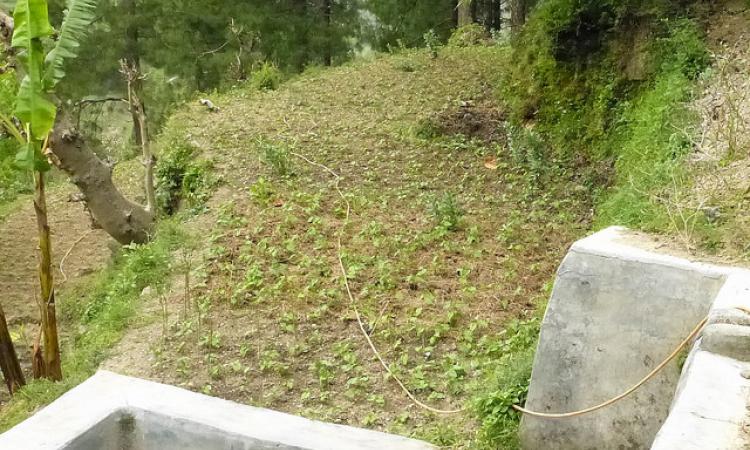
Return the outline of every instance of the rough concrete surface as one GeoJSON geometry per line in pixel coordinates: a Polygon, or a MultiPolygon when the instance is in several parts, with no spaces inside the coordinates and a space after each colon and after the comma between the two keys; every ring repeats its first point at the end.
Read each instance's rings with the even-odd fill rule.
{"type": "MultiPolygon", "coordinates": [[[[574,244],[560,267],[543,324],[526,407],[533,410],[552,413],[569,412],[596,405],[624,391],[645,376],[672,351],[708,312],[728,274],[728,270],[640,249],[633,245],[623,228],[610,228],[574,244]]],[[[652,380],[632,395],[614,405],[587,415],[561,420],[524,417],[521,426],[522,445],[525,449],[594,450],[648,448],[667,417],[680,376],[678,362],[673,362],[652,380]]]]}
{"type": "Polygon", "coordinates": [[[698,350],[692,354],[688,363],[674,404],[668,419],[658,434],[652,446],[652,450],[740,450],[748,448],[747,435],[741,430],[746,423],[747,401],[750,390],[750,381],[741,376],[741,371],[749,366],[745,363],[741,363],[737,360],[708,352],[698,350]]]}
{"type": "Polygon", "coordinates": [[[667,421],[660,430],[652,446],[652,450],[734,450],[750,448],[750,437],[747,432],[750,427],[748,419],[748,400],[750,396],[750,356],[747,350],[750,346],[750,328],[748,321],[750,315],[736,307],[750,308],[750,271],[737,269],[731,272],[713,304],[708,324],[703,335],[695,345],[684,367],[682,376],[667,421]]]}
{"type": "Polygon", "coordinates": [[[29,419],[0,436],[0,449],[31,450],[296,450],[436,450],[433,446],[413,439],[350,427],[319,422],[273,411],[246,406],[169,386],[101,371],[29,419]]]}

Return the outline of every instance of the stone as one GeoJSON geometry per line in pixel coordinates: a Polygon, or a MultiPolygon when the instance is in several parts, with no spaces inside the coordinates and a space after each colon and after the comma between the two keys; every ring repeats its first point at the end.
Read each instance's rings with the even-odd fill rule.
{"type": "Polygon", "coordinates": [[[750,326],[737,325],[733,324],[713,324],[706,327],[702,337],[701,348],[707,351],[732,358],[741,361],[750,362],[750,326]]]}

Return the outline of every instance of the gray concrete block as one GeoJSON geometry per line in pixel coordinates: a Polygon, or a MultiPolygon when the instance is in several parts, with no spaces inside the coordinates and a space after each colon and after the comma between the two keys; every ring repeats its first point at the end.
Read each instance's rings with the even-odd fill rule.
{"type": "Polygon", "coordinates": [[[750,326],[750,315],[737,309],[731,308],[733,309],[712,309],[709,314],[708,325],[716,324],[730,324],[735,325],[750,326]]]}
{"type": "MultiPolygon", "coordinates": [[[[626,232],[620,228],[611,228],[575,243],[560,267],[543,323],[526,407],[543,412],[560,413],[578,410],[598,404],[619,394],[637,382],[667,356],[708,312],[728,273],[722,269],[640,249],[627,242],[626,232]]],[[[595,450],[648,448],[666,418],[680,375],[679,367],[673,363],[634,394],[610,407],[582,416],[566,419],[544,419],[525,416],[521,425],[521,438],[524,449],[595,450]]]]}

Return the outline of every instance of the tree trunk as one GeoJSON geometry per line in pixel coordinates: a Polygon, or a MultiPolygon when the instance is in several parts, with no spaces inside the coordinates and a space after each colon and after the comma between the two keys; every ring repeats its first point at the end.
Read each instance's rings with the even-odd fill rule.
{"type": "Polygon", "coordinates": [[[112,167],[104,163],[96,156],[73,126],[71,120],[65,111],[61,110],[58,115],[58,119],[50,138],[50,149],[56,159],[55,164],[69,176],[74,184],[81,190],[88,208],[98,225],[119,242],[123,244],[148,242],[155,220],[155,213],[130,201],[117,189],[112,180],[112,167]]]}
{"type": "Polygon", "coordinates": [[[156,208],[156,200],[154,182],[154,170],[156,159],[151,149],[151,140],[145,110],[145,106],[142,100],[141,83],[143,78],[137,68],[132,65],[126,59],[121,62],[121,71],[126,78],[128,89],[128,102],[131,113],[134,118],[134,127],[141,139],[138,143],[142,151],[143,163],[145,170],[144,185],[147,202],[145,210],[149,212],[155,212],[156,208]]]}
{"type": "Polygon", "coordinates": [[[52,272],[52,263],[50,229],[48,223],[44,176],[43,172],[35,172],[35,189],[34,206],[37,222],[39,241],[39,274],[41,290],[40,307],[44,344],[43,348],[44,370],[43,376],[58,382],[62,377],[61,363],[56,318],[54,284],[52,272]]]}
{"type": "Polygon", "coordinates": [[[333,60],[333,51],[332,46],[333,38],[332,34],[333,4],[333,0],[324,0],[323,5],[323,11],[324,21],[326,28],[326,46],[324,58],[324,62],[326,66],[332,66],[333,60]]]}
{"type": "MultiPolygon", "coordinates": [[[[148,241],[155,221],[155,212],[130,201],[117,189],[112,180],[112,167],[101,161],[87,145],[75,128],[72,120],[65,110],[58,112],[57,122],[50,136],[50,146],[51,158],[57,167],[66,173],[81,191],[87,207],[97,224],[111,236],[124,245],[132,243],[144,243],[148,241]]],[[[0,37],[8,44],[13,31],[11,18],[0,10],[0,20],[3,28],[0,37]]],[[[137,53],[137,28],[129,26],[128,54],[132,56],[137,53]]],[[[135,0],[125,0],[128,11],[135,11],[135,0]]],[[[134,123],[138,123],[138,116],[134,114],[134,123]]],[[[140,134],[136,142],[143,142],[140,134]]]]}
{"type": "Polygon", "coordinates": [[[514,34],[518,34],[525,23],[526,19],[527,8],[528,0],[511,0],[511,29],[514,34]]]}
{"type": "Polygon", "coordinates": [[[0,303],[0,367],[7,387],[11,395],[15,393],[19,388],[25,385],[25,380],[9,331],[2,305],[0,303]]]}
{"type": "Polygon", "coordinates": [[[472,24],[474,20],[472,13],[473,6],[471,5],[477,0],[461,0],[458,5],[458,25],[459,27],[472,24]]]}
{"type": "Polygon", "coordinates": [[[155,213],[157,207],[155,190],[154,173],[156,158],[153,153],[151,147],[150,135],[148,131],[147,122],[145,112],[145,107],[139,96],[134,98],[133,103],[137,110],[138,120],[138,124],[141,131],[141,142],[143,161],[145,171],[144,184],[145,193],[147,201],[146,210],[151,213],[155,213]]]}
{"type": "Polygon", "coordinates": [[[502,10],[502,0],[489,0],[488,26],[490,30],[501,30],[502,10]]]}
{"type": "MultiPolygon", "coordinates": [[[[124,58],[129,68],[137,73],[141,72],[139,37],[139,30],[135,22],[139,12],[137,8],[136,0],[122,0],[122,19],[127,21],[125,32],[124,58]]],[[[133,124],[133,135],[135,144],[140,146],[143,141],[142,131],[138,124],[139,119],[136,112],[131,109],[132,120],[133,124]]],[[[135,92],[142,93],[142,80],[136,79],[132,88],[135,92]]]]}

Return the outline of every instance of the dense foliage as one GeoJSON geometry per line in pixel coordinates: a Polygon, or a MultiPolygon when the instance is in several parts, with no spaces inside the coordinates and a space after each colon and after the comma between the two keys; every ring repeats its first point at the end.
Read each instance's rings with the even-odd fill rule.
{"type": "MultiPolygon", "coordinates": [[[[31,186],[25,175],[14,168],[13,163],[18,147],[17,142],[0,131],[0,204],[6,203],[15,199],[19,193],[28,192],[31,186]]],[[[14,103],[15,93],[17,90],[17,84],[15,76],[12,72],[8,72],[0,76],[0,114],[10,115],[15,107],[14,103]]]]}
{"type": "Polygon", "coordinates": [[[508,73],[503,89],[511,110],[511,120],[521,139],[532,140],[548,166],[574,171],[585,177],[592,194],[600,196],[602,205],[599,209],[600,225],[612,223],[657,228],[664,225],[659,205],[653,198],[654,191],[671,179],[671,169],[684,153],[691,136],[675,132],[687,118],[683,102],[690,98],[692,82],[707,65],[708,59],[700,29],[692,18],[694,13],[681,2],[653,0],[633,0],[625,2],[581,0],[550,0],[539,5],[514,45],[514,65],[508,73]]]}

